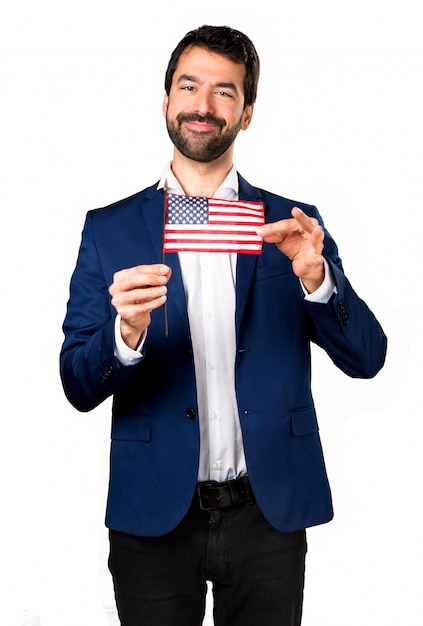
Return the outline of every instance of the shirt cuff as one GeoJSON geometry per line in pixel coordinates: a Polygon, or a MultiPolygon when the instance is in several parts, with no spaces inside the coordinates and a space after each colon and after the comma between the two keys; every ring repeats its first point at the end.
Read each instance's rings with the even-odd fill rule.
{"type": "Polygon", "coordinates": [[[120,324],[121,318],[118,313],[115,320],[115,350],[114,354],[123,366],[133,365],[140,361],[143,357],[142,351],[147,333],[145,332],[137,349],[133,350],[126,345],[122,338],[120,330],[120,324]]]}
{"type": "Polygon", "coordinates": [[[300,283],[305,295],[305,300],[316,303],[327,304],[333,294],[337,291],[332,271],[330,267],[328,262],[324,258],[324,263],[325,277],[323,282],[317,290],[312,293],[308,293],[300,279],[300,283]]]}

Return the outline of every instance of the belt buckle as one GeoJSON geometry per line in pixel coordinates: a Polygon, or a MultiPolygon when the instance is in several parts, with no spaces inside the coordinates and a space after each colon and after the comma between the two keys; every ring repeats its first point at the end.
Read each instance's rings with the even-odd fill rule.
{"type": "Polygon", "coordinates": [[[207,490],[210,489],[215,488],[220,484],[216,481],[209,481],[205,482],[197,483],[197,492],[199,500],[200,509],[204,511],[208,511],[212,510],[217,507],[213,504],[209,507],[204,503],[204,499],[208,498],[207,490]]]}

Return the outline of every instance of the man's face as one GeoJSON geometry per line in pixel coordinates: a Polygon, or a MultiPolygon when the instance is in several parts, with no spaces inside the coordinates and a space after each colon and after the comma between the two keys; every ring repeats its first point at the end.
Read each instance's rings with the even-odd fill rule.
{"type": "Polygon", "coordinates": [[[210,162],[219,158],[233,143],[239,131],[248,128],[252,115],[253,105],[244,108],[244,92],[243,83],[246,70],[244,64],[237,64],[224,57],[198,47],[191,47],[182,54],[173,77],[169,96],[165,96],[163,107],[169,136],[179,152],[189,159],[201,162],[210,162]]]}

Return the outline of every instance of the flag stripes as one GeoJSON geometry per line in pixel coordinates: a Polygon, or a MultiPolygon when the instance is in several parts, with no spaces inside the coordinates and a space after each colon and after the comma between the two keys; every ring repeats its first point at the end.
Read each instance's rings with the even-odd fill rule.
{"type": "Polygon", "coordinates": [[[256,234],[256,230],[264,224],[264,207],[262,202],[239,201],[168,194],[166,201],[166,213],[163,248],[163,252],[196,251],[231,252],[241,253],[260,254],[262,247],[262,239],[256,234]]]}

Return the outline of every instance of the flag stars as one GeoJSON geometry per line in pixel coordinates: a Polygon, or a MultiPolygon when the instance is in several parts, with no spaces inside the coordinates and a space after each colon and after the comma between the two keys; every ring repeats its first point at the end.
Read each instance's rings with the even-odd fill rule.
{"type": "Polygon", "coordinates": [[[170,194],[168,197],[168,218],[167,220],[169,224],[208,224],[208,203],[207,198],[197,197],[182,196],[170,194]]]}

